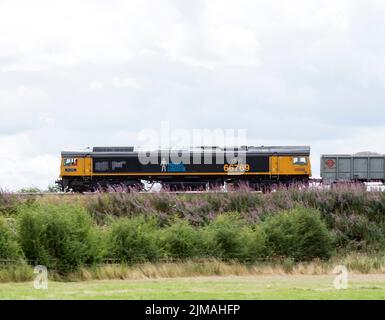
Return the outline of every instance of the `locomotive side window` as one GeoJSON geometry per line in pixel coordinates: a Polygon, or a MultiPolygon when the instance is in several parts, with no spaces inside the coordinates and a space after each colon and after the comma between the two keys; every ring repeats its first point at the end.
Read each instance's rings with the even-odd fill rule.
{"type": "Polygon", "coordinates": [[[65,158],[63,161],[63,165],[66,166],[72,166],[77,165],[77,159],[75,158],[65,158]]]}
{"type": "Polygon", "coordinates": [[[96,172],[105,172],[109,171],[109,161],[104,160],[102,161],[98,160],[94,162],[95,173],[96,172]]]}
{"type": "Polygon", "coordinates": [[[305,157],[293,157],[293,164],[296,165],[306,165],[307,163],[307,158],[305,157]]]}

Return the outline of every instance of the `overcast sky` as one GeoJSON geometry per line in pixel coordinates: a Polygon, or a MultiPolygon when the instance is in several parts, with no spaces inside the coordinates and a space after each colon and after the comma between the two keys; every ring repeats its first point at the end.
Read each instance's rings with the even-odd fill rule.
{"type": "Polygon", "coordinates": [[[138,133],[144,129],[160,130],[160,121],[169,121],[171,128],[198,129],[246,129],[249,145],[308,145],[312,146],[313,176],[319,176],[319,156],[323,153],[352,153],[369,150],[385,154],[385,1],[333,0],[293,0],[289,1],[259,0],[186,0],[40,1],[0,0],[0,187],[10,190],[32,186],[44,188],[58,177],[61,148],[74,146],[139,145],[138,133]]]}

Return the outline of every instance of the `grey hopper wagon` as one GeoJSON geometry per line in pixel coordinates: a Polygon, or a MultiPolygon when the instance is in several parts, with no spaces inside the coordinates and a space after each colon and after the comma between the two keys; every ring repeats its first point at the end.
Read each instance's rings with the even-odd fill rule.
{"type": "Polygon", "coordinates": [[[327,154],[321,156],[320,167],[321,178],[326,182],[370,181],[385,181],[385,155],[371,152],[362,152],[351,155],[347,154],[327,154]]]}

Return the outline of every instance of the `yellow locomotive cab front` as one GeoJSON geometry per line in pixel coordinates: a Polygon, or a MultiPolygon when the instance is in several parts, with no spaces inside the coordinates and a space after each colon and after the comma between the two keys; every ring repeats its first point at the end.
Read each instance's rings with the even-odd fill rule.
{"type": "Polygon", "coordinates": [[[69,181],[74,181],[81,186],[84,182],[90,179],[92,174],[92,159],[87,152],[68,152],[64,151],[62,154],[60,169],[60,179],[57,183],[61,185],[62,190],[66,190],[68,188],[72,189],[69,185],[69,181]]]}

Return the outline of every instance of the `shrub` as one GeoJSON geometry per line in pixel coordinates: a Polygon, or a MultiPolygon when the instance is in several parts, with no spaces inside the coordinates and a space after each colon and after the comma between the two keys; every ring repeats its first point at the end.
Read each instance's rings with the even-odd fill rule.
{"type": "Polygon", "coordinates": [[[296,260],[310,260],[314,258],[329,258],[331,254],[332,242],[331,236],[328,231],[317,210],[298,207],[293,209],[280,212],[275,215],[270,216],[266,218],[262,225],[267,237],[267,245],[272,255],[276,256],[291,257],[296,260]]]}
{"type": "Polygon", "coordinates": [[[250,230],[247,237],[248,242],[247,243],[247,255],[250,261],[255,261],[257,260],[265,257],[267,253],[266,244],[266,240],[267,238],[265,233],[262,227],[258,224],[259,225],[255,225],[254,229],[252,229],[250,233],[250,230]]]}
{"type": "Polygon", "coordinates": [[[114,192],[110,193],[100,193],[86,199],[86,204],[93,217],[103,223],[106,215],[117,217],[134,217],[140,215],[146,215],[157,214],[166,225],[174,216],[189,220],[190,224],[197,226],[206,225],[218,215],[233,211],[240,212],[243,218],[250,223],[255,223],[267,216],[283,210],[288,210],[298,206],[313,208],[319,210],[322,217],[330,229],[334,228],[332,215],[348,212],[352,214],[361,214],[365,216],[371,221],[385,224],[385,193],[377,192],[368,192],[361,185],[338,185],[328,189],[306,188],[299,188],[295,186],[288,188],[277,188],[276,192],[262,194],[250,192],[247,186],[234,189],[226,193],[216,192],[201,194],[172,194],[161,192],[157,193],[143,194],[135,192],[125,193],[114,192]]]}
{"type": "Polygon", "coordinates": [[[0,190],[0,214],[3,215],[7,216],[15,214],[18,212],[18,209],[22,202],[22,201],[19,197],[14,194],[5,191],[1,189],[0,190]]]}
{"type": "Polygon", "coordinates": [[[385,247],[384,226],[383,224],[371,221],[364,215],[353,214],[349,215],[343,214],[334,215],[334,229],[336,244],[339,247],[344,247],[349,250],[356,249],[360,250],[363,249],[380,249],[385,247]]]}
{"type": "Polygon", "coordinates": [[[0,260],[20,260],[22,256],[21,252],[20,247],[17,242],[16,235],[10,227],[7,222],[4,218],[0,217],[0,260]]]}
{"type": "Polygon", "coordinates": [[[200,229],[195,228],[188,224],[189,223],[185,220],[175,222],[168,227],[163,230],[162,235],[162,245],[164,249],[165,256],[178,259],[182,259],[191,258],[204,255],[203,245],[204,245],[200,229]]]}
{"type": "Polygon", "coordinates": [[[251,190],[247,190],[241,189],[239,191],[235,192],[229,192],[227,198],[228,198],[228,202],[227,204],[229,211],[244,212],[246,212],[253,206],[255,197],[252,193],[248,192],[251,190]]]}
{"type": "Polygon", "coordinates": [[[149,261],[153,261],[159,258],[161,255],[159,236],[159,229],[156,222],[153,218],[147,218],[142,216],[131,218],[121,218],[116,220],[112,225],[109,234],[108,246],[111,257],[128,263],[149,261]]]}
{"type": "Polygon", "coordinates": [[[27,188],[23,188],[18,191],[18,192],[23,193],[40,193],[43,191],[36,187],[29,187],[27,188]]]}
{"type": "Polygon", "coordinates": [[[34,264],[41,264],[59,271],[69,271],[86,264],[92,264],[100,260],[102,253],[102,242],[92,224],[90,216],[82,207],[71,205],[48,205],[42,206],[37,205],[23,208],[18,219],[19,241],[26,257],[29,260],[34,264]]]}
{"type": "Polygon", "coordinates": [[[241,261],[250,260],[254,260],[258,257],[261,256],[264,250],[265,238],[262,230],[256,226],[255,230],[245,225],[245,221],[240,219],[237,214],[225,214],[219,216],[212,222],[208,226],[204,228],[207,253],[211,256],[220,258],[226,260],[237,260],[241,261]]]}
{"type": "Polygon", "coordinates": [[[140,194],[135,192],[129,193],[100,193],[92,197],[86,198],[86,205],[87,209],[95,220],[103,224],[106,216],[119,217],[129,217],[136,216],[139,214],[143,214],[149,211],[146,207],[143,198],[140,194]]]}

